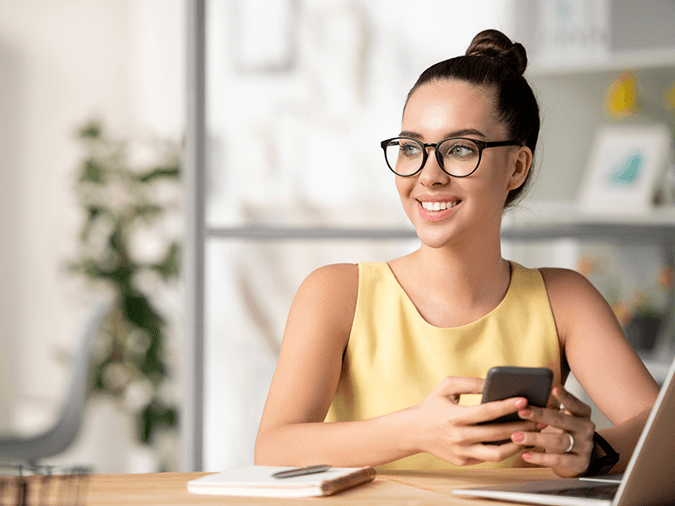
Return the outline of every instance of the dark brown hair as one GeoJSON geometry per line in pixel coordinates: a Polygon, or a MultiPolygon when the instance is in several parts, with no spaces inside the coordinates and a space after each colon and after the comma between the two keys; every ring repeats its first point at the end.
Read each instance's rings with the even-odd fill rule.
{"type": "MultiPolygon", "coordinates": [[[[507,129],[509,140],[514,140],[530,148],[534,156],[540,127],[539,108],[532,89],[523,75],[527,65],[527,57],[525,49],[520,43],[514,43],[499,30],[485,30],[475,36],[464,56],[457,57],[434,64],[422,73],[408,95],[408,99],[417,88],[426,83],[442,80],[459,80],[475,85],[488,87],[494,90],[496,99],[495,107],[498,119],[503,122],[507,129]]],[[[532,166],[526,180],[520,187],[510,191],[505,202],[506,209],[523,194],[531,178],[532,166]]]]}

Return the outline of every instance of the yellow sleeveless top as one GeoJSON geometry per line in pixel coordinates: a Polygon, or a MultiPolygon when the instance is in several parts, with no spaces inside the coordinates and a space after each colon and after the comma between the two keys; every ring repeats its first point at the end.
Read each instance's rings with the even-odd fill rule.
{"type": "MultiPolygon", "coordinates": [[[[438,328],[425,321],[398,282],[387,263],[359,263],[359,283],[357,305],[337,390],[326,418],[326,422],[370,419],[418,404],[446,376],[485,377],[492,366],[517,366],[548,367],[553,371],[556,384],[561,382],[561,352],[554,319],[541,273],[512,262],[510,285],[504,298],[495,309],[475,322],[455,328],[438,328]]],[[[404,469],[449,469],[457,467],[427,453],[419,453],[378,467],[379,470],[404,469]]],[[[500,463],[483,463],[470,467],[481,468],[513,467],[526,464],[517,455],[500,463]]],[[[460,405],[479,404],[481,395],[461,395],[460,405]]]]}

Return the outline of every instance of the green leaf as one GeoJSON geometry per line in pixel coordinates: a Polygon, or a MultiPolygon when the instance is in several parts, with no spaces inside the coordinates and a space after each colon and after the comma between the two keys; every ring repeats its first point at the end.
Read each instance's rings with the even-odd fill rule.
{"type": "Polygon", "coordinates": [[[90,121],[82,127],[79,131],[79,135],[81,138],[98,139],[102,136],[102,126],[100,122],[96,121],[90,121]]]}
{"type": "Polygon", "coordinates": [[[164,208],[160,205],[148,204],[144,204],[136,207],[136,211],[138,215],[146,218],[154,215],[158,215],[164,212],[164,208]]]}
{"type": "Polygon", "coordinates": [[[139,440],[143,443],[148,445],[151,441],[151,435],[154,429],[155,421],[155,417],[151,403],[141,412],[139,419],[139,440]]]}
{"type": "Polygon", "coordinates": [[[122,306],[126,319],[142,329],[146,329],[151,335],[160,327],[163,321],[150,305],[147,297],[141,294],[128,294],[123,294],[122,306]]]}
{"type": "Polygon", "coordinates": [[[167,178],[178,178],[180,175],[180,168],[177,166],[173,166],[169,167],[159,167],[152,170],[144,174],[138,176],[138,180],[141,182],[146,183],[156,179],[167,178]]]}
{"type": "Polygon", "coordinates": [[[169,280],[167,279],[178,277],[179,273],[179,265],[180,247],[178,243],[173,243],[170,247],[164,259],[160,263],[150,266],[154,271],[161,275],[164,280],[169,280]]]}
{"type": "Polygon", "coordinates": [[[104,183],[103,170],[94,159],[87,159],[84,163],[83,170],[80,179],[81,182],[92,182],[98,184],[104,183]]]}
{"type": "Polygon", "coordinates": [[[97,217],[103,213],[105,208],[101,206],[95,205],[88,205],[85,207],[87,214],[87,220],[90,221],[94,221],[97,217]]]}
{"type": "Polygon", "coordinates": [[[110,281],[121,291],[123,291],[131,286],[131,280],[133,276],[133,270],[126,265],[118,265],[113,270],[105,270],[101,269],[99,272],[100,277],[104,278],[110,281]]]}
{"type": "Polygon", "coordinates": [[[175,428],[177,425],[178,418],[176,409],[167,407],[162,404],[156,398],[140,413],[139,420],[139,437],[140,441],[146,444],[151,444],[153,434],[159,427],[175,428]]]}

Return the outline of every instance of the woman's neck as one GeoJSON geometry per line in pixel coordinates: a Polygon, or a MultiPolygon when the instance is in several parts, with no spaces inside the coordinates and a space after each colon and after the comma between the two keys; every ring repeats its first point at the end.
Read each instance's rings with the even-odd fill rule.
{"type": "Polygon", "coordinates": [[[454,287],[451,292],[468,301],[475,301],[484,300],[485,292],[494,291],[496,285],[508,283],[510,275],[508,262],[503,259],[499,248],[482,248],[469,252],[458,252],[452,248],[430,248],[423,246],[415,253],[417,257],[414,262],[418,265],[418,275],[426,278],[425,283],[427,287],[443,292],[448,292],[448,286],[454,287]]]}
{"type": "Polygon", "coordinates": [[[502,258],[499,240],[492,244],[484,244],[468,247],[447,246],[442,248],[433,248],[423,245],[414,253],[390,263],[392,270],[422,316],[433,325],[443,327],[453,327],[471,323],[492,311],[503,299],[510,283],[510,264],[502,258]]]}

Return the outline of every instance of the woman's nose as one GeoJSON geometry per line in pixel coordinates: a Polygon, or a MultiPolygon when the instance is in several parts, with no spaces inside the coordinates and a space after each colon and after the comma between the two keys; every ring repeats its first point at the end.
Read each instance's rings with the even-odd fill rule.
{"type": "Polygon", "coordinates": [[[423,185],[428,187],[448,184],[451,177],[445,172],[443,170],[439,164],[435,154],[435,150],[431,149],[428,153],[427,159],[420,172],[419,180],[423,185]]]}

